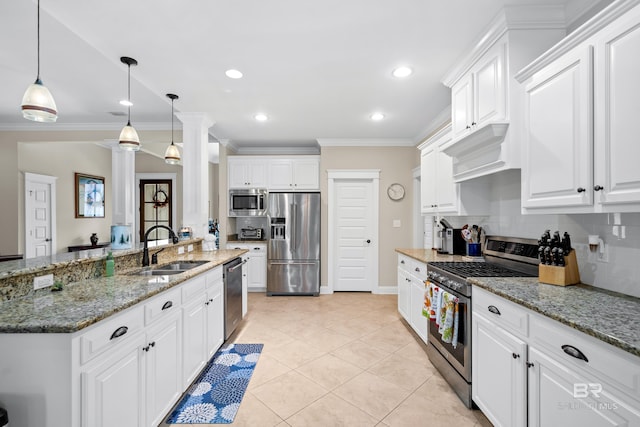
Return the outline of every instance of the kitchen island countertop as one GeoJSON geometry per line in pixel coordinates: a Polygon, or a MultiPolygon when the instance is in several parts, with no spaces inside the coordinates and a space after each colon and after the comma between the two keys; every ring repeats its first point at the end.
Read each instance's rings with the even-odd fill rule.
{"type": "Polygon", "coordinates": [[[436,250],[432,249],[399,248],[396,248],[395,251],[399,253],[410,257],[424,263],[431,262],[440,262],[463,261],[463,257],[459,255],[438,254],[436,250]]]}
{"type": "Polygon", "coordinates": [[[133,270],[120,272],[112,277],[101,277],[83,280],[68,284],[60,292],[43,291],[33,292],[26,296],[0,303],[0,333],[72,333],[80,330],[177,285],[245,253],[246,250],[234,250],[203,252],[192,252],[187,255],[178,256],[174,261],[187,260],[206,260],[210,262],[177,275],[163,276],[148,276],[132,275],[133,270]]]}

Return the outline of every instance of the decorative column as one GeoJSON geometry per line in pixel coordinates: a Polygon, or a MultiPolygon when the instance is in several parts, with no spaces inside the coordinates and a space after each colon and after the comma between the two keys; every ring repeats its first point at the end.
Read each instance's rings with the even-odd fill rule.
{"type": "Polygon", "coordinates": [[[131,234],[132,244],[136,239],[137,231],[133,230],[136,221],[135,208],[135,152],[122,150],[119,146],[118,141],[108,141],[112,151],[112,178],[111,191],[112,219],[113,225],[127,225],[131,234]]]}
{"type": "Polygon", "coordinates": [[[183,182],[183,212],[182,225],[191,227],[195,237],[204,237],[208,230],[209,175],[208,170],[208,129],[215,123],[204,113],[177,113],[176,117],[183,123],[183,148],[182,152],[183,182]]]}

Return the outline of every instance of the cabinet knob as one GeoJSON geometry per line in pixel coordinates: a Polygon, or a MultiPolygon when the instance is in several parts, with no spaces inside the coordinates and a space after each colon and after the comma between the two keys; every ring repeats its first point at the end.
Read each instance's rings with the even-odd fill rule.
{"type": "Polygon", "coordinates": [[[594,187],[594,191],[599,191],[604,189],[605,188],[599,185],[595,185],[594,187]]]}
{"type": "Polygon", "coordinates": [[[578,189],[577,187],[577,192],[580,193],[585,192],[586,190],[585,188],[579,187],[578,189]]]}
{"type": "Polygon", "coordinates": [[[469,125],[467,125],[465,129],[469,129],[472,127],[469,125]]]}
{"type": "Polygon", "coordinates": [[[403,260],[402,259],[400,263],[402,264],[405,264],[405,261],[403,260]]]}
{"type": "Polygon", "coordinates": [[[476,126],[477,123],[476,122],[472,122],[471,126],[476,126]]]}
{"type": "Polygon", "coordinates": [[[515,353],[512,353],[512,357],[515,359],[520,358],[520,355],[515,353]]]}
{"type": "Polygon", "coordinates": [[[530,368],[534,366],[534,363],[530,362],[527,362],[527,367],[530,368]]]}

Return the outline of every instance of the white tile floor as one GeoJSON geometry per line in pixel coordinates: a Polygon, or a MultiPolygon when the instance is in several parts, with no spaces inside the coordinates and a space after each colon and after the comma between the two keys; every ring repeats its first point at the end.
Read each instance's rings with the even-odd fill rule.
{"type": "Polygon", "coordinates": [[[238,426],[350,426],[417,426],[434,427],[492,426],[480,411],[466,408],[431,364],[423,348],[401,320],[397,310],[397,297],[393,295],[373,295],[366,293],[338,293],[316,297],[267,297],[263,294],[251,293],[249,297],[249,313],[230,341],[241,343],[261,343],[265,345],[233,425],[238,426]]]}

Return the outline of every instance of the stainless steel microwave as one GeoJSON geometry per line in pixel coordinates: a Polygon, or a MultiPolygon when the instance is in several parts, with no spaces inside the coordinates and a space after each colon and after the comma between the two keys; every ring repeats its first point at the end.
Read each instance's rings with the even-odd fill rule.
{"type": "Polygon", "coordinates": [[[235,189],[229,190],[229,217],[255,216],[265,216],[267,213],[267,189],[235,189]]]}

